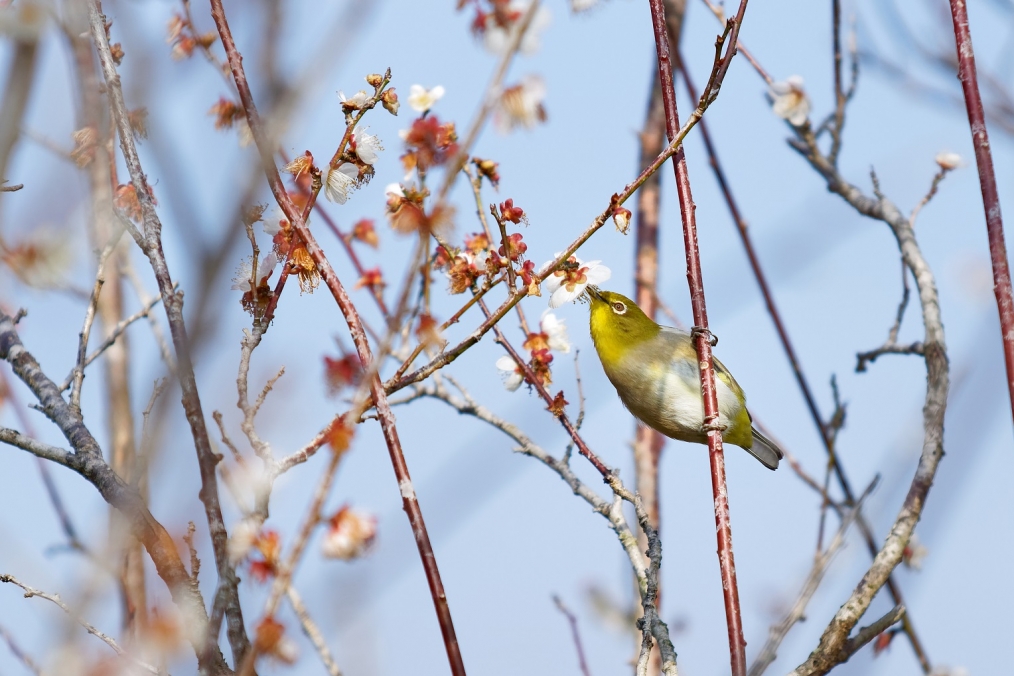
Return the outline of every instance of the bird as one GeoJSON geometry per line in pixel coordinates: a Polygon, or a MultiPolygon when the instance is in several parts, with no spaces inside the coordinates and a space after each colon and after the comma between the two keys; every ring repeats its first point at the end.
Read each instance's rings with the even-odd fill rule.
{"type": "MultiPolygon", "coordinates": [[[[651,319],[631,300],[621,294],[588,286],[587,293],[590,303],[590,330],[592,339],[606,375],[626,407],[640,422],[670,438],[695,443],[707,443],[698,359],[691,332],[659,325],[651,319]]],[[[743,448],[770,470],[775,470],[784,454],[778,445],[755,428],[746,406],[745,394],[726,367],[715,357],[714,365],[719,413],[717,424],[722,429],[722,441],[743,448]]]]}

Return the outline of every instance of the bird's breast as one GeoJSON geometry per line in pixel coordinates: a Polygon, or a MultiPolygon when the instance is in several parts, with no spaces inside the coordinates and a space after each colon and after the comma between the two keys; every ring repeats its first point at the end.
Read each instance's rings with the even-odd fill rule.
{"type": "MultiPolygon", "coordinates": [[[[666,359],[646,358],[642,355],[629,355],[611,368],[604,369],[626,407],[642,422],[671,438],[686,441],[706,443],[706,436],[702,431],[704,415],[699,371],[695,354],[693,360],[674,356],[669,350],[666,359]]],[[[716,378],[720,416],[719,423],[730,428],[743,407],[737,397],[726,384],[716,378]]]]}

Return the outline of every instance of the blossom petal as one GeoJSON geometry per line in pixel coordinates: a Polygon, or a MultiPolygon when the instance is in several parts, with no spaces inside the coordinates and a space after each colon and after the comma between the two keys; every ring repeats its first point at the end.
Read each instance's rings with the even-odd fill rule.
{"type": "Polygon", "coordinates": [[[550,308],[558,308],[567,303],[575,300],[581,296],[585,291],[586,285],[582,284],[575,284],[572,291],[565,286],[562,286],[552,293],[550,297],[549,304],[550,308]]]}

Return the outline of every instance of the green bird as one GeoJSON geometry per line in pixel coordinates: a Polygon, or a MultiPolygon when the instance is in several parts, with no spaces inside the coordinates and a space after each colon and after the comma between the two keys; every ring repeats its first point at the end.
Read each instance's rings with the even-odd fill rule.
{"type": "MultiPolygon", "coordinates": [[[[704,413],[697,353],[689,332],[656,324],[632,301],[623,295],[589,286],[591,335],[604,370],[623,403],[638,420],[668,437],[683,441],[707,444],[707,432],[703,429],[704,413]]],[[[722,363],[714,358],[720,426],[724,426],[723,441],[743,448],[769,469],[775,470],[784,454],[778,446],[753,427],[742,389],[722,363]]]]}

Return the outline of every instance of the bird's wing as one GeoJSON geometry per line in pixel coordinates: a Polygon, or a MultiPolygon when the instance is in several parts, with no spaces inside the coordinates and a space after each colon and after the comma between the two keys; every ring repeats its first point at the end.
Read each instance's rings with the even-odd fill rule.
{"type": "MultiPolygon", "coordinates": [[[[696,363],[696,351],[689,332],[675,328],[662,326],[662,331],[668,341],[672,344],[674,353],[685,358],[692,363],[696,363]]],[[[720,360],[713,356],[713,361],[717,377],[727,386],[728,386],[739,399],[744,399],[743,391],[729,371],[720,360]]]]}

